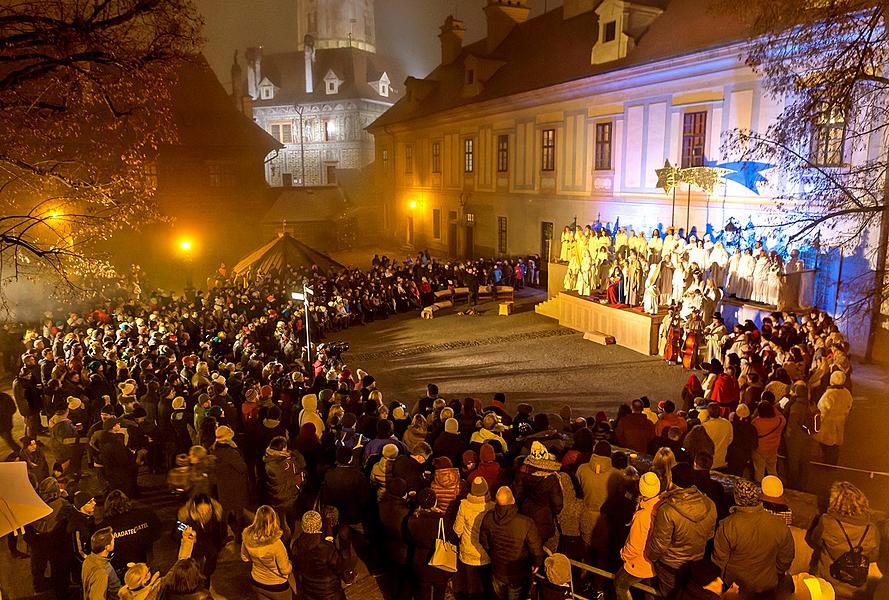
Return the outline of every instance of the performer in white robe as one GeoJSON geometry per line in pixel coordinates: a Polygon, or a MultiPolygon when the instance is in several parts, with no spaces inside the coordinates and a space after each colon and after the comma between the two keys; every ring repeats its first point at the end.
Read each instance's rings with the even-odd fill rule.
{"type": "Polygon", "coordinates": [[[614,238],[614,253],[616,257],[625,258],[629,250],[628,245],[628,236],[625,227],[621,227],[615,235],[614,238]]]}
{"type": "Polygon", "coordinates": [[[654,264],[660,262],[662,255],[663,240],[662,240],[659,229],[654,229],[648,241],[649,253],[649,263],[654,264]]]}
{"type": "Polygon", "coordinates": [[[676,248],[677,235],[674,228],[671,227],[667,229],[667,233],[663,241],[661,253],[665,257],[670,256],[672,261],[673,254],[676,248]]]}
{"type": "Polygon", "coordinates": [[[572,250],[569,257],[568,267],[563,282],[563,286],[565,290],[575,290],[580,269],[580,263],[575,252],[572,250]]]}
{"type": "Polygon", "coordinates": [[[683,259],[679,261],[674,270],[672,276],[672,284],[671,303],[681,303],[686,290],[686,278],[688,266],[683,259]]]}
{"type": "Polygon", "coordinates": [[[566,226],[560,237],[560,251],[559,258],[560,262],[570,262],[571,255],[574,253],[574,234],[571,230],[570,226],[566,226]]]}
{"type": "Polygon", "coordinates": [[[580,296],[585,297],[589,296],[591,292],[592,261],[589,252],[585,250],[580,265],[580,272],[577,279],[575,290],[580,296]]]}
{"type": "Polygon", "coordinates": [[[756,259],[753,276],[753,291],[750,299],[756,302],[767,303],[766,290],[768,277],[769,259],[767,252],[764,249],[760,251],[759,255],[756,259]]]}
{"type": "Polygon", "coordinates": [[[646,313],[653,315],[658,314],[658,299],[659,295],[658,280],[660,273],[660,263],[649,265],[648,273],[645,282],[645,288],[643,300],[643,308],[646,313]]]}
{"type": "Polygon", "coordinates": [[[715,359],[723,362],[722,347],[728,335],[728,331],[720,315],[714,315],[709,323],[705,328],[704,333],[706,344],[704,355],[704,360],[709,362],[715,359]]]}
{"type": "Polygon", "coordinates": [[[636,235],[635,240],[636,246],[636,250],[642,260],[647,262],[650,250],[649,251],[648,241],[646,237],[644,232],[640,230],[636,235]]]}
{"type": "Polygon", "coordinates": [[[770,255],[769,260],[769,264],[767,274],[767,280],[765,288],[765,302],[770,305],[774,306],[778,305],[779,296],[783,271],[783,262],[780,256],[773,250],[770,255]]]}
{"type": "Polygon", "coordinates": [[[704,247],[703,241],[699,240],[693,246],[689,246],[688,255],[689,264],[697,264],[699,268],[703,271],[707,269],[709,265],[707,263],[708,254],[704,247]]]}
{"type": "Polygon", "coordinates": [[[738,284],[736,293],[736,297],[740,299],[750,299],[753,291],[754,279],[754,272],[756,265],[756,260],[752,253],[752,249],[748,248],[741,257],[738,269],[738,284]]]}
{"type": "Polygon", "coordinates": [[[707,260],[709,273],[709,276],[714,282],[717,287],[722,287],[726,285],[726,279],[727,269],[730,259],[729,255],[721,241],[715,244],[710,252],[707,260]]]}
{"type": "Polygon", "coordinates": [[[731,257],[728,264],[728,269],[726,283],[726,295],[737,297],[740,287],[740,274],[739,269],[742,256],[740,248],[735,248],[734,252],[731,257]]]}

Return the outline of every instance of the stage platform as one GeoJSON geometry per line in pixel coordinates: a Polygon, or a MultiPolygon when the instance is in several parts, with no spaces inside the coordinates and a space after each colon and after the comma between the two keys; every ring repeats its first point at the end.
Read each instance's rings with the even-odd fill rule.
{"type": "Polygon", "coordinates": [[[718,308],[728,329],[731,330],[735,324],[742,324],[748,319],[753,321],[757,327],[761,327],[763,317],[768,317],[774,312],[778,310],[777,307],[731,298],[726,298],[721,301],[718,308]]]}
{"type": "Polygon", "coordinates": [[[632,309],[615,307],[569,293],[560,290],[556,296],[536,307],[536,312],[558,320],[561,325],[583,333],[597,333],[614,337],[616,344],[646,355],[658,355],[658,334],[660,325],[667,312],[653,316],[632,309]]]}

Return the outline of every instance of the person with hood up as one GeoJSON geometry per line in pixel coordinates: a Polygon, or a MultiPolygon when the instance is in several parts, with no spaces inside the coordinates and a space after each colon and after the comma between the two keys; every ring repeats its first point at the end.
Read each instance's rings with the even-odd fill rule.
{"type": "Polygon", "coordinates": [[[707,543],[714,535],[717,517],[717,511],[714,502],[692,485],[687,488],[677,487],[664,493],[658,506],[646,547],[645,556],[653,565],[658,579],[658,587],[663,597],[669,597],[676,585],[677,572],[687,563],[703,558],[707,543]]]}
{"type": "Polygon", "coordinates": [[[544,556],[543,546],[535,524],[531,519],[519,513],[512,491],[508,486],[499,487],[495,497],[496,506],[483,517],[478,540],[491,559],[492,590],[494,596],[499,600],[527,597],[533,575],[542,564],[544,556]]]}
{"type": "Polygon", "coordinates": [[[817,402],[816,431],[813,437],[820,445],[822,453],[822,459],[825,463],[834,465],[838,462],[840,447],[844,442],[845,421],[851,410],[853,402],[851,392],[845,387],[846,381],[846,374],[841,371],[834,371],[830,376],[830,384],[817,402]]]}
{"type": "Polygon", "coordinates": [[[438,508],[445,516],[448,522],[452,522],[457,508],[456,500],[465,494],[466,483],[460,479],[460,470],[454,466],[449,458],[441,456],[433,459],[433,479],[430,487],[436,494],[438,508]]]}
{"type": "Polygon", "coordinates": [[[749,407],[745,404],[739,404],[736,410],[731,417],[732,431],[733,429],[732,440],[727,449],[726,456],[727,467],[726,472],[733,475],[742,476],[750,467],[752,460],[753,452],[758,444],[758,432],[751,422],[749,407]]]}
{"type": "Polygon", "coordinates": [[[47,477],[38,484],[37,493],[53,512],[26,527],[26,539],[31,549],[31,574],[35,591],[39,592],[48,589],[47,583],[50,583],[57,596],[63,599],[67,594],[68,581],[74,560],[73,548],[68,544],[67,525],[74,511],[73,507],[63,495],[57,480],[52,477],[47,477]],[[49,581],[43,580],[47,564],[51,564],[51,577],[49,581]]]}
{"type": "Polygon", "coordinates": [[[18,459],[25,463],[28,471],[29,477],[38,482],[42,481],[49,476],[49,465],[41,444],[37,439],[29,436],[24,436],[20,441],[22,448],[18,455],[18,459]]]}
{"type": "Polygon", "coordinates": [[[472,479],[469,494],[460,501],[452,529],[459,537],[459,545],[457,573],[454,589],[456,597],[471,600],[479,600],[487,596],[490,558],[481,544],[479,539],[481,524],[486,514],[494,509],[494,504],[490,499],[488,493],[489,487],[485,479],[479,476],[472,479]]]}
{"type": "Polygon", "coordinates": [[[406,498],[408,489],[405,480],[400,478],[393,478],[387,486],[385,492],[378,502],[378,514],[382,529],[385,534],[383,547],[386,560],[384,564],[390,565],[387,580],[391,598],[395,600],[402,600],[408,589],[407,583],[409,582],[411,575],[407,566],[408,559],[407,520],[410,514],[410,508],[406,498]]]}
{"type": "Polygon", "coordinates": [[[315,423],[316,429],[316,434],[320,439],[325,430],[325,426],[322,416],[318,410],[318,398],[316,394],[307,394],[301,398],[302,410],[299,415],[299,427],[308,422],[315,423]]]}
{"type": "Polygon", "coordinates": [[[537,600],[565,600],[573,598],[572,570],[570,560],[565,554],[556,553],[547,557],[544,561],[544,570],[546,577],[539,584],[537,591],[537,600]]]}
{"type": "Polygon", "coordinates": [[[283,534],[277,513],[271,506],[263,505],[257,509],[253,523],[244,530],[240,553],[241,561],[252,563],[250,578],[252,587],[257,597],[262,600],[292,600],[291,582],[293,567],[286,548],[281,540],[283,534]]]}
{"type": "Polygon", "coordinates": [[[577,479],[582,490],[585,509],[581,516],[581,535],[590,552],[593,565],[606,566],[607,548],[611,528],[608,517],[603,511],[606,502],[620,493],[623,477],[622,473],[612,465],[612,448],[608,442],[600,441],[595,445],[593,454],[588,463],[581,465],[577,470],[577,479]]]}
{"type": "Polygon", "coordinates": [[[630,587],[639,582],[648,580],[655,575],[652,563],[645,556],[645,549],[661,490],[661,481],[654,472],[650,471],[642,475],[639,481],[639,489],[640,497],[638,507],[631,520],[629,534],[623,547],[619,553],[624,564],[615,576],[615,587],[617,600],[632,600],[630,587]]]}
{"type": "Polygon", "coordinates": [[[414,597],[419,600],[444,600],[448,584],[454,573],[429,565],[435,550],[436,542],[441,531],[448,541],[455,541],[455,536],[452,530],[444,524],[444,514],[437,506],[436,493],[428,487],[417,493],[417,508],[407,521],[407,529],[413,550],[412,569],[416,586],[414,597]]]}
{"type": "Polygon", "coordinates": [[[542,442],[534,441],[531,446],[531,453],[526,457],[522,466],[514,479],[513,486],[516,500],[520,506],[520,512],[534,520],[539,535],[544,545],[554,551],[556,542],[556,521],[563,508],[563,499],[560,482],[556,474],[561,468],[561,463],[553,459],[542,442]]]}
{"type": "Polygon", "coordinates": [[[619,420],[615,430],[615,435],[619,445],[641,453],[647,452],[648,445],[655,436],[655,425],[643,412],[644,406],[640,399],[634,399],[631,404],[631,414],[625,416],[619,420]]]}
{"type": "Polygon", "coordinates": [[[502,467],[496,461],[496,456],[494,447],[490,443],[485,443],[480,446],[478,453],[478,465],[469,474],[466,480],[471,481],[480,476],[486,480],[489,489],[497,489],[505,483],[502,471],[502,467]]]}
{"type": "Polygon", "coordinates": [[[276,437],[270,443],[263,458],[266,477],[266,493],[269,503],[281,513],[285,514],[289,517],[295,516],[295,506],[301,487],[305,465],[304,457],[287,449],[287,440],[283,437],[276,437]]]}
{"type": "Polygon", "coordinates": [[[69,417],[68,404],[60,406],[49,420],[48,424],[51,438],[51,448],[54,453],[57,462],[61,464],[65,474],[78,479],[80,472],[80,466],[83,449],[79,442],[80,438],[78,430],[69,417]]]}
{"type": "Polygon", "coordinates": [[[294,570],[297,574],[300,597],[305,600],[345,600],[346,596],[343,589],[341,581],[348,578],[350,559],[348,549],[351,542],[348,537],[350,529],[346,527],[339,528],[338,538],[335,543],[333,537],[325,537],[322,516],[317,512],[313,510],[305,512],[301,519],[301,533],[292,543],[292,554],[294,558],[294,570]]]}
{"type": "Polygon", "coordinates": [[[731,514],[721,521],[716,532],[712,561],[722,569],[722,578],[727,585],[737,584],[741,594],[756,597],[766,594],[775,594],[779,584],[790,568],[795,554],[793,537],[789,528],[781,518],[765,511],[760,498],[761,490],[757,484],[743,479],[737,479],[734,488],[735,506],[730,509],[731,514]]]}

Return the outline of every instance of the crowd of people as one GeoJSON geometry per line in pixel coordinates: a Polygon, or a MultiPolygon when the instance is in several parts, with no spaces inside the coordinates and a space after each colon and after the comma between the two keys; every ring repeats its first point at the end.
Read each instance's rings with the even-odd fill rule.
{"type": "MultiPolygon", "coordinates": [[[[457,598],[554,599],[601,592],[625,600],[639,582],[653,585],[664,598],[781,598],[855,598],[866,590],[868,564],[887,554],[888,524],[872,522],[866,496],[849,482],[834,483],[826,510],[805,532],[814,555],[809,574],[789,575],[797,549],[790,528],[794,516],[783,498],[783,481],[804,489],[808,455],[790,450],[809,447],[810,434],[834,461],[851,401],[851,374],[845,342],[825,314],[768,322],[760,329],[747,329],[714,360],[703,383],[694,376],[675,398],[653,403],[644,396],[608,414],[582,415],[567,405],[557,414],[537,413],[531,405],[510,406],[502,393],[489,398],[445,398],[433,383],[416,402],[392,397],[373,375],[347,365],[337,345],[319,346],[306,361],[300,351],[302,314],[283,283],[270,279],[242,290],[225,283],[194,299],[136,300],[49,323],[27,336],[11,398],[1,400],[3,438],[13,451],[8,459],[25,462],[31,483],[53,512],[6,540],[15,558],[28,560],[35,590],[51,590],[57,597],[206,599],[227,545],[250,567],[249,586],[260,599],[342,599],[362,559],[389,599],[443,600],[449,587],[457,598]],[[182,503],[175,520],[166,523],[139,501],[141,478],[162,474],[182,503]],[[179,559],[161,576],[152,560],[154,544],[168,532],[181,541],[179,559]],[[613,582],[572,565],[573,560],[616,574],[613,582]],[[25,420],[25,438],[12,439],[14,412],[25,420]],[[780,446],[789,454],[784,473],[775,470],[780,446]]],[[[487,260],[457,269],[421,259],[396,266],[381,258],[369,273],[306,274],[315,293],[314,332],[330,331],[339,325],[316,314],[323,307],[393,289],[429,286],[459,285],[469,272],[487,281],[496,276],[497,264],[487,260]]]]}

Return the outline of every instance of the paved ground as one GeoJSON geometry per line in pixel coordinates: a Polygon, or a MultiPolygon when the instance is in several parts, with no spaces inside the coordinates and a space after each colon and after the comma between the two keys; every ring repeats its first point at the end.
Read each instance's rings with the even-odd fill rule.
{"type": "MultiPolygon", "coordinates": [[[[509,317],[498,316],[494,301],[478,305],[480,316],[458,316],[459,306],[430,321],[419,319],[415,314],[398,316],[330,336],[350,342],[352,349],[345,355],[351,369],[364,368],[378,379],[386,401],[398,399],[411,404],[424,393],[426,382],[437,382],[444,397],[479,397],[486,401],[496,392],[505,392],[509,406],[528,401],[538,410],[556,412],[567,403],[576,414],[590,415],[601,409],[613,414],[618,404],[646,394],[654,401],[677,397],[689,373],[681,368],[666,366],[661,360],[615,346],[604,347],[583,340],[581,334],[561,328],[554,321],[533,313],[533,305],[545,296],[536,290],[525,290],[517,299],[517,312],[509,317]]],[[[855,365],[855,406],[849,421],[846,444],[841,455],[841,465],[884,472],[889,471],[889,431],[884,422],[889,373],[873,367],[855,365]]],[[[824,492],[833,479],[848,479],[865,489],[875,507],[889,509],[886,476],[817,469],[812,492],[824,492]]],[[[213,581],[214,596],[221,598],[248,598],[247,569],[231,551],[224,555],[213,581]]],[[[4,543],[0,549],[0,589],[10,598],[31,598],[27,561],[11,561],[4,543]]],[[[155,508],[166,522],[172,522],[177,502],[166,493],[158,478],[143,478],[139,483],[147,488],[144,502],[155,508]]],[[[347,590],[350,599],[380,599],[377,581],[363,570],[357,582],[347,590]]],[[[165,569],[173,560],[174,545],[166,535],[157,546],[157,565],[165,569]]]]}

